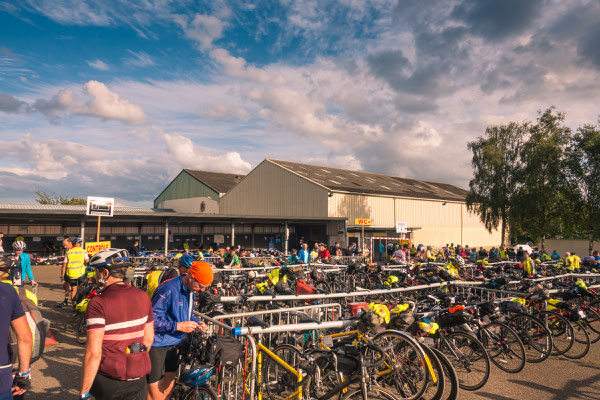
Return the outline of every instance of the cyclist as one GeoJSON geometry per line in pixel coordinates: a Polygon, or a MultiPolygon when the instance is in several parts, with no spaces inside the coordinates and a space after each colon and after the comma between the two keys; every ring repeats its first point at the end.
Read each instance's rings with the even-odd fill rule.
{"type": "Polygon", "coordinates": [[[25,242],[21,241],[15,241],[12,245],[14,252],[15,250],[14,263],[15,267],[12,271],[11,276],[14,286],[24,286],[24,278],[26,277],[30,280],[33,287],[38,285],[34,278],[31,267],[31,260],[29,254],[24,252],[26,246],[25,242]]]}
{"type": "Polygon", "coordinates": [[[132,267],[127,251],[123,249],[107,249],[96,253],[89,263],[95,270],[96,280],[101,288],[101,293],[90,300],[86,310],[87,341],[83,365],[83,371],[80,390],[80,399],[90,398],[90,393],[98,400],[120,399],[127,400],[146,400],[146,382],[145,377],[150,371],[151,367],[148,349],[152,344],[154,337],[153,314],[151,303],[144,292],[123,282],[127,269],[132,267]]]}
{"type": "Polygon", "coordinates": [[[186,334],[196,331],[203,332],[207,330],[207,326],[192,314],[193,305],[196,293],[205,291],[213,282],[213,272],[211,266],[205,261],[195,261],[186,275],[180,276],[165,282],[156,289],[152,298],[154,317],[155,338],[150,352],[151,370],[147,378],[149,399],[167,399],[173,387],[177,365],[177,346],[186,334]]]}
{"type": "Polygon", "coordinates": [[[64,302],[59,304],[58,307],[60,308],[68,305],[68,300],[74,301],[77,291],[78,284],[80,284],[84,282],[86,278],[86,268],[85,264],[89,261],[88,253],[81,247],[82,243],[82,239],[78,237],[71,239],[65,239],[67,246],[72,245],[72,247],[66,253],[64,262],[61,271],[61,282],[63,282],[63,287],[65,291],[65,295],[64,302]]]}
{"type": "Polygon", "coordinates": [[[146,275],[147,283],[147,289],[146,291],[150,299],[152,298],[154,292],[159,285],[165,281],[173,278],[177,276],[186,274],[194,261],[194,257],[189,254],[183,254],[179,259],[179,268],[175,269],[174,267],[163,270],[154,271],[146,275]]]}
{"type": "Polygon", "coordinates": [[[551,255],[551,259],[554,261],[560,260],[560,254],[555,250],[554,249],[551,255]]]}
{"type": "Polygon", "coordinates": [[[575,252],[571,252],[571,268],[572,272],[579,272],[581,260],[580,257],[577,256],[575,252]]]}
{"type": "Polygon", "coordinates": [[[523,275],[525,278],[530,277],[532,277],[536,275],[536,268],[535,261],[531,258],[530,258],[529,254],[526,250],[523,254],[524,260],[522,263],[523,267],[523,275]]]}
{"type": "Polygon", "coordinates": [[[460,275],[460,273],[459,268],[465,266],[465,262],[462,256],[458,255],[450,259],[450,261],[444,268],[451,276],[459,280],[463,280],[463,279],[460,275]]]}

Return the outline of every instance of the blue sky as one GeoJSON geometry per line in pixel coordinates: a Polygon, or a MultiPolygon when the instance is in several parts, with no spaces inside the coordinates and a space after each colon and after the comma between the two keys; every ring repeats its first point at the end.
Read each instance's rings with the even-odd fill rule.
{"type": "Polygon", "coordinates": [[[400,1],[384,0],[340,0],[220,1],[198,2],[159,0],[124,1],[44,0],[0,1],[0,196],[3,201],[32,201],[36,189],[70,196],[115,195],[121,203],[148,205],[182,167],[244,173],[267,157],[447,182],[466,187],[471,176],[467,143],[483,133],[487,125],[535,119],[538,111],[553,105],[566,113],[570,127],[597,122],[599,112],[600,66],[600,5],[597,1],[505,0],[400,1]]]}

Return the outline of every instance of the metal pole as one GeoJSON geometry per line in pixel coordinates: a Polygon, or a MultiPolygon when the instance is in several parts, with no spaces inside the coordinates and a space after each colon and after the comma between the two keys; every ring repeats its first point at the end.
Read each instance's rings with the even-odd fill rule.
{"type": "Polygon", "coordinates": [[[251,227],[251,246],[253,250],[255,247],[255,226],[254,223],[251,227]]]}
{"type": "Polygon", "coordinates": [[[84,217],[81,221],[80,234],[81,239],[85,242],[85,219],[84,217]]]}
{"type": "Polygon", "coordinates": [[[286,255],[288,254],[288,250],[289,234],[289,227],[287,221],[285,222],[284,231],[284,251],[286,255]]]}
{"type": "Polygon", "coordinates": [[[168,251],[169,232],[169,228],[168,219],[165,219],[165,235],[164,248],[164,252],[166,258],[168,251]]]}
{"type": "Polygon", "coordinates": [[[231,247],[234,247],[235,245],[235,224],[236,223],[232,222],[231,227],[231,247]]]}
{"type": "Polygon", "coordinates": [[[101,220],[101,216],[98,216],[97,231],[97,235],[96,239],[98,239],[95,241],[99,242],[100,240],[100,230],[101,220]]]}

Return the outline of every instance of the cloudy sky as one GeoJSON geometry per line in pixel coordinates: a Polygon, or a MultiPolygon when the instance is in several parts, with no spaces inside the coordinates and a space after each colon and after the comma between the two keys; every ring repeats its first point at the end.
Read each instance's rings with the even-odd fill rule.
{"type": "Polygon", "coordinates": [[[35,189],[70,196],[105,195],[117,197],[122,204],[148,205],[181,168],[246,173],[266,157],[446,182],[466,187],[471,176],[470,157],[465,144],[483,133],[487,125],[535,119],[538,110],[554,105],[567,114],[567,123],[574,128],[584,123],[596,123],[600,109],[600,5],[599,1],[481,0],[432,1],[348,0],[185,1],[181,0],[94,1],[74,0],[0,0],[0,201],[33,201],[35,189]]]}

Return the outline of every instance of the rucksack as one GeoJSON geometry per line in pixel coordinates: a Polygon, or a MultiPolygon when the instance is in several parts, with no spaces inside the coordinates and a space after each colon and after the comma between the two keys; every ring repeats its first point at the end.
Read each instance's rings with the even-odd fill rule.
{"type": "MultiPolygon", "coordinates": [[[[38,308],[32,300],[27,297],[25,288],[18,287],[19,298],[21,302],[29,327],[32,333],[32,351],[30,363],[33,363],[41,357],[44,351],[46,337],[51,323],[46,319],[44,319],[38,308]]],[[[15,369],[18,365],[18,341],[16,332],[11,325],[8,338],[8,346],[9,360],[15,369]]]]}
{"type": "Polygon", "coordinates": [[[202,363],[218,366],[223,366],[236,367],[242,356],[242,344],[237,339],[230,335],[213,335],[207,339],[203,356],[202,357],[202,363]]]}

